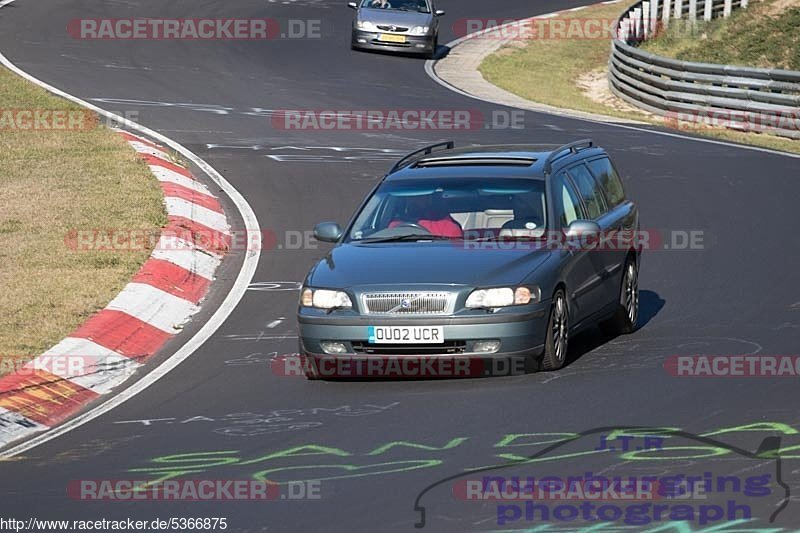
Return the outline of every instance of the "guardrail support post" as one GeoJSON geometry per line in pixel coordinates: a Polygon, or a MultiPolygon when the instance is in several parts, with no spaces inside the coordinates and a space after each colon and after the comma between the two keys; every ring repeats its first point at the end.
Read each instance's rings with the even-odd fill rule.
{"type": "Polygon", "coordinates": [[[749,3],[749,0],[741,0],[740,5],[741,8],[747,8],[749,3]]]}
{"type": "Polygon", "coordinates": [[[651,0],[651,4],[650,19],[651,19],[650,26],[652,32],[657,34],[659,26],[658,20],[659,18],[659,8],[660,0],[651,0]]]}
{"type": "Polygon", "coordinates": [[[697,16],[697,0],[689,0],[689,18],[693,26],[696,24],[697,16]]]}
{"type": "Polygon", "coordinates": [[[723,15],[726,19],[727,18],[731,15],[732,11],[732,0],[725,0],[724,7],[723,15]]]}
{"type": "Polygon", "coordinates": [[[674,18],[678,19],[682,18],[683,4],[683,0],[675,0],[674,18]]]}
{"type": "Polygon", "coordinates": [[[616,29],[614,39],[622,41],[627,43],[629,34],[630,22],[629,16],[625,16],[627,17],[621,19],[619,25],[616,29]]]}
{"type": "Polygon", "coordinates": [[[642,3],[643,17],[643,40],[646,40],[650,38],[651,31],[650,28],[651,23],[650,14],[651,6],[649,1],[645,1],[642,3]]]}
{"type": "Polygon", "coordinates": [[[663,10],[662,15],[662,19],[664,28],[667,28],[669,26],[669,22],[671,11],[671,0],[664,0],[663,10]]]}
{"type": "Polygon", "coordinates": [[[641,39],[642,31],[641,8],[635,8],[633,11],[633,32],[634,38],[638,43],[641,39]]]}
{"type": "Polygon", "coordinates": [[[710,21],[712,18],[712,16],[713,0],[705,0],[704,7],[704,15],[703,17],[705,21],[710,21]]]}

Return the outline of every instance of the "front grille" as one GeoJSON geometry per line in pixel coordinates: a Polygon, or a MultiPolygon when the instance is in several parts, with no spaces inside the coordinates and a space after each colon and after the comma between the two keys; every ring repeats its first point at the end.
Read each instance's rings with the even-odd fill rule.
{"type": "Polygon", "coordinates": [[[374,45],[384,46],[391,47],[410,47],[413,45],[410,43],[399,43],[382,41],[375,39],[370,42],[374,45]]]}
{"type": "Polygon", "coordinates": [[[400,33],[406,32],[410,29],[408,27],[404,27],[385,25],[379,25],[377,26],[380,30],[385,31],[397,32],[400,33]]]}
{"type": "Polygon", "coordinates": [[[395,293],[370,293],[362,295],[362,302],[365,313],[379,315],[439,315],[451,313],[450,302],[450,294],[446,292],[397,292],[395,293]]]}
{"type": "Polygon", "coordinates": [[[434,345],[427,344],[421,345],[411,345],[407,344],[399,345],[391,345],[371,344],[367,342],[355,341],[351,343],[355,354],[372,355],[397,355],[414,356],[437,355],[454,355],[466,353],[466,341],[460,340],[456,340],[434,345]]]}

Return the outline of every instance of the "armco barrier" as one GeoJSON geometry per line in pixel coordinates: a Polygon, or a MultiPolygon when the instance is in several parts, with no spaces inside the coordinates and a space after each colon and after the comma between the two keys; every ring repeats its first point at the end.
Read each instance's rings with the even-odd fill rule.
{"type": "Polygon", "coordinates": [[[654,0],[637,2],[619,17],[609,63],[609,82],[611,91],[619,97],[638,107],[676,122],[687,122],[747,131],[756,131],[800,140],[800,72],[776,69],[753,68],[682,61],[656,55],[639,49],[634,45],[651,37],[660,28],[668,24],[685,23],[689,25],[702,16],[705,20],[730,14],[734,8],[747,7],[747,0],[654,0]]]}

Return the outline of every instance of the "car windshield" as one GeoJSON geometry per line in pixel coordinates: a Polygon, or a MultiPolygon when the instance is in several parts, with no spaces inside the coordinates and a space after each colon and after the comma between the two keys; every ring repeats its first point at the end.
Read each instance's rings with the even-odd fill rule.
{"type": "Polygon", "coordinates": [[[391,10],[408,11],[424,13],[430,13],[430,8],[426,0],[363,0],[361,4],[361,8],[384,9],[391,10]]]}
{"type": "Polygon", "coordinates": [[[544,235],[546,224],[546,207],[543,180],[518,178],[447,178],[445,179],[398,180],[385,182],[366,203],[353,224],[347,238],[348,242],[415,241],[451,239],[458,240],[523,239],[539,238],[544,235]]]}

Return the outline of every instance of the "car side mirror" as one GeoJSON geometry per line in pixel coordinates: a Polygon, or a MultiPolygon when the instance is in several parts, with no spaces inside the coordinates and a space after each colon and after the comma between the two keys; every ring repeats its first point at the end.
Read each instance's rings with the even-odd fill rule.
{"type": "Polygon", "coordinates": [[[348,2],[347,6],[352,9],[357,9],[358,7],[357,3],[355,2],[348,2]]]}
{"type": "Polygon", "coordinates": [[[574,220],[568,227],[565,235],[568,241],[577,242],[580,248],[592,248],[596,246],[600,237],[601,229],[599,225],[594,221],[582,220],[574,220]]]}
{"type": "Polygon", "coordinates": [[[443,16],[447,13],[443,10],[435,10],[434,15],[434,16],[439,17],[443,16]]]}
{"type": "Polygon", "coordinates": [[[341,238],[343,231],[341,227],[336,222],[323,222],[316,225],[314,228],[313,234],[315,239],[322,242],[328,242],[335,243],[341,238]]]}

